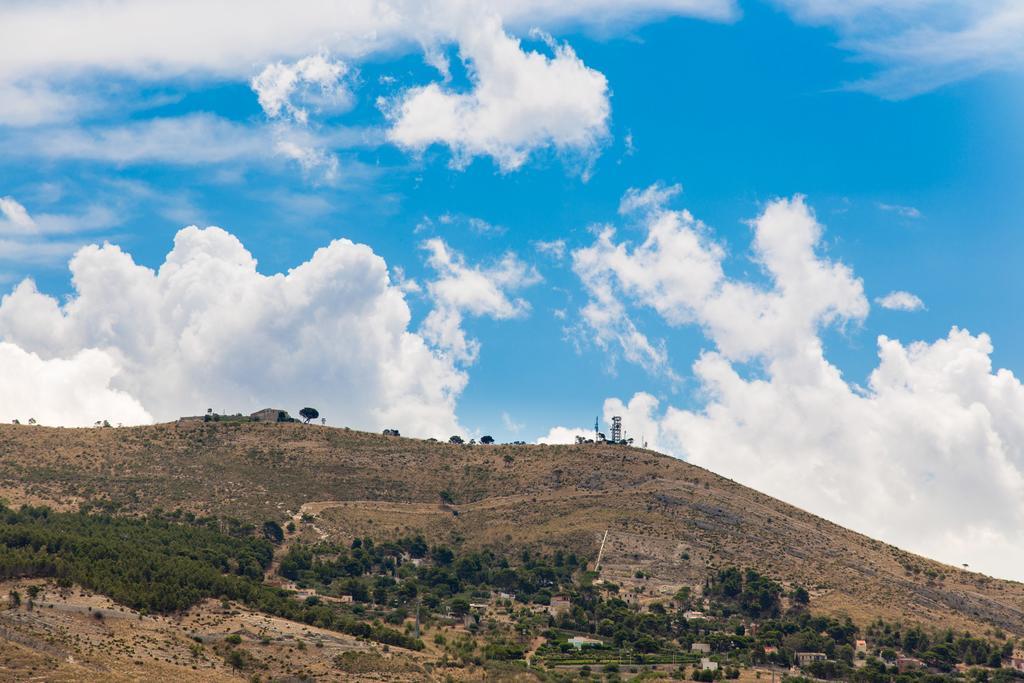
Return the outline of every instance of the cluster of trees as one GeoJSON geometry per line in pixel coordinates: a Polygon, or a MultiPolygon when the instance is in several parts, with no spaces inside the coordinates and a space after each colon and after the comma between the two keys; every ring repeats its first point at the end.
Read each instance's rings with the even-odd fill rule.
{"type": "MultiPolygon", "coordinates": [[[[714,599],[724,608],[726,617],[732,611],[755,619],[776,617],[780,614],[783,589],[780,584],[761,575],[753,569],[741,570],[735,567],[728,567],[707,578],[704,594],[714,599]]],[[[802,596],[804,605],[807,601],[806,590],[796,592],[802,596]]]]}
{"type": "Polygon", "coordinates": [[[966,633],[957,634],[950,629],[933,632],[927,631],[919,625],[904,626],[898,623],[888,623],[883,620],[877,620],[866,629],[866,633],[880,649],[879,653],[882,660],[892,663],[898,651],[923,660],[928,666],[944,671],[950,671],[959,663],[971,666],[1000,666],[1003,659],[1012,656],[1013,641],[995,642],[966,633]]]}
{"type": "MultiPolygon", "coordinates": [[[[490,445],[496,443],[493,437],[489,435],[485,435],[481,437],[479,442],[484,445],[490,445]]],[[[464,439],[458,435],[452,435],[449,439],[449,443],[457,445],[460,445],[465,443],[464,439]]],[[[477,442],[476,439],[470,439],[469,444],[474,446],[477,442]]]]}
{"type": "Polygon", "coordinates": [[[324,542],[314,546],[295,543],[281,560],[279,573],[301,584],[322,587],[329,592],[351,595],[354,601],[390,608],[405,608],[415,602],[428,609],[461,615],[469,610],[468,594],[494,590],[514,594],[523,601],[547,604],[553,594],[572,588],[574,575],[584,565],[575,554],[558,552],[549,557],[523,552],[516,563],[491,551],[472,552],[458,557],[447,545],[429,546],[420,535],[376,544],[371,538],[356,538],[348,548],[324,542]],[[421,563],[408,562],[402,558],[427,560],[421,563]]]}
{"type": "MultiPolygon", "coordinates": [[[[46,508],[26,506],[17,511],[0,506],[0,578],[41,577],[52,578],[65,587],[76,584],[103,594],[120,603],[144,611],[165,613],[182,611],[207,598],[233,599],[259,611],[412,649],[421,649],[423,643],[389,627],[367,622],[335,606],[298,602],[288,592],[263,584],[264,573],[271,563],[273,547],[270,541],[257,535],[251,525],[244,526],[247,535],[224,534],[206,519],[183,524],[158,516],[141,519],[89,513],[56,513],[46,508]]],[[[240,525],[228,523],[229,528],[239,529],[240,525]]]]}

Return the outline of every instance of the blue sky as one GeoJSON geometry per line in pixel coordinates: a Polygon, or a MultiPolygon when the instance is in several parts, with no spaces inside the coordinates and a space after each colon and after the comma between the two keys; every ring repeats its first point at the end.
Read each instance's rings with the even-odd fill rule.
{"type": "MultiPolygon", "coordinates": [[[[1021,12],[1010,3],[942,3],[673,2],[476,5],[439,2],[428,20],[400,5],[389,23],[370,10],[349,33],[319,25],[313,9],[282,24],[272,2],[254,3],[239,26],[281,23],[281,29],[240,40],[217,10],[201,16],[183,2],[151,44],[120,39],[163,6],[154,0],[139,7],[15,3],[0,12],[7,66],[0,70],[0,198],[0,290],[36,285],[0,305],[0,339],[8,345],[5,419],[43,414],[50,423],[91,424],[101,411],[125,422],[159,420],[207,408],[248,411],[273,402],[319,404],[330,423],[426,435],[454,430],[506,440],[565,437],[628,404],[626,430],[660,448],[862,530],[958,564],[967,556],[987,571],[1021,577],[1014,562],[981,550],[993,540],[1020,537],[1024,427],[995,406],[1023,401],[1024,331],[1017,315],[1024,166],[1021,12]],[[725,334],[769,338],[770,306],[737,333],[696,299],[672,309],[673,279],[645,282],[643,273],[662,273],[637,250],[657,221],[686,209],[705,226],[694,228],[725,274],[712,287],[740,284],[769,296],[792,297],[757,245],[758,219],[781,199],[793,202],[783,219],[800,222],[804,206],[822,228],[809,268],[844,264],[850,275],[830,274],[841,292],[805,321],[797,313],[791,339],[730,353],[725,334]],[[274,292],[271,281],[212,277],[202,264],[239,262],[231,234],[256,258],[262,276],[286,273],[338,238],[369,246],[391,278],[381,291],[370,287],[372,258],[339,251],[318,304],[311,290],[274,292]],[[828,425],[785,441],[748,431],[759,381],[770,382],[780,404],[808,387],[786,384],[812,367],[842,374],[842,384],[814,386],[822,402],[851,401],[850,419],[835,423],[797,400],[776,421],[828,425]],[[67,260],[82,245],[116,244],[140,266],[160,269],[182,227],[220,226],[230,235],[190,234],[187,251],[198,289],[154,291],[109,250],[91,250],[72,279],[67,260]],[[905,376],[885,375],[924,421],[946,426],[869,453],[859,434],[913,434],[919,425],[891,424],[881,417],[896,410],[869,377],[879,366],[878,335],[900,340],[905,376]],[[222,318],[237,344],[246,335],[272,345],[278,362],[209,347],[222,318]],[[738,372],[739,394],[720,389],[692,364],[706,351],[738,372]],[[930,521],[959,482],[978,512],[955,524],[930,521]],[[605,284],[624,305],[609,327],[585,313],[605,284]],[[597,250],[590,281],[578,263],[608,224],[625,257],[597,250]],[[619,212],[626,191],[656,186],[680,190],[631,212],[619,212]],[[644,362],[618,332],[624,320],[664,355],[644,362]],[[821,346],[802,371],[784,370],[792,346],[821,346]],[[395,361],[376,329],[394,345],[410,334],[423,349],[395,361]],[[890,310],[877,301],[893,291],[913,294],[916,310],[890,310]],[[310,330],[329,318],[346,331],[309,347],[310,330]],[[270,295],[288,314],[256,312],[232,328],[233,320],[270,295]],[[137,369],[154,363],[153,347],[174,355],[165,376],[137,369]],[[885,489],[872,510],[857,505],[858,485],[885,489]],[[85,25],[83,43],[61,42],[61,25],[85,25]],[[909,495],[916,501],[900,527],[889,512],[909,495]],[[57,408],[51,398],[72,382],[80,388],[57,408]],[[955,325],[972,336],[940,345],[955,325]],[[525,76],[512,93],[501,91],[519,68],[525,76]],[[176,30],[203,43],[174,47],[176,30]],[[253,83],[285,74],[273,92],[253,83]],[[366,367],[386,390],[365,389],[366,367]],[[449,129],[437,103],[454,104],[449,129]],[[16,377],[53,378],[22,387],[16,377]],[[782,461],[777,473],[750,474],[782,461]],[[491,110],[481,92],[498,92],[491,110]],[[980,481],[963,483],[968,465],[980,481]],[[931,534],[907,529],[937,523],[931,534]]],[[[689,262],[661,245],[662,267],[689,262]]],[[[786,311],[818,305],[789,301],[786,311]]]]}

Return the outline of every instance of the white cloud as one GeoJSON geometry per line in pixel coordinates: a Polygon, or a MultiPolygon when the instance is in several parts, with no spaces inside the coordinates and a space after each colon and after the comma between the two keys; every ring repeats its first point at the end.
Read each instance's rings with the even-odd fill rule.
{"type": "Polygon", "coordinates": [[[683,190],[680,184],[675,184],[667,187],[658,182],[644,189],[629,188],[620,201],[618,212],[622,215],[644,211],[659,211],[683,190]]]}
{"type": "Polygon", "coordinates": [[[212,164],[248,159],[268,158],[272,153],[272,139],[267,130],[255,129],[212,115],[200,113],[170,118],[157,118],[118,125],[78,128],[44,129],[30,133],[20,133],[17,153],[24,155],[29,153],[48,158],[110,162],[120,164],[159,163],[179,165],[212,164]]]}
{"type": "Polygon", "coordinates": [[[893,291],[882,297],[876,299],[877,303],[884,308],[892,310],[909,311],[916,311],[925,308],[923,301],[917,296],[912,293],[904,291],[893,291]]]}
{"type": "Polygon", "coordinates": [[[889,204],[883,203],[878,203],[877,205],[880,210],[895,213],[905,218],[917,219],[922,216],[921,212],[917,208],[910,206],[889,204]]]}
{"type": "Polygon", "coordinates": [[[281,158],[295,161],[312,180],[333,183],[341,177],[342,166],[336,156],[325,150],[379,144],[381,138],[377,132],[335,126],[328,131],[312,130],[302,127],[277,123],[250,126],[207,113],[194,113],[182,116],[154,118],[119,124],[41,128],[17,132],[16,138],[10,135],[0,140],[11,144],[11,156],[27,158],[38,157],[55,160],[73,160],[124,165],[165,164],[179,166],[258,164],[280,163],[281,158]]]}
{"type": "Polygon", "coordinates": [[[439,225],[465,228],[476,235],[487,237],[495,237],[505,234],[507,230],[506,226],[490,222],[482,218],[458,213],[446,212],[433,219],[425,215],[413,231],[418,233],[433,228],[435,221],[439,225]]]}
{"type": "Polygon", "coordinates": [[[0,215],[3,219],[0,223],[0,234],[9,233],[32,233],[36,231],[36,224],[23,205],[10,196],[0,197],[0,215]]]}
{"type": "Polygon", "coordinates": [[[854,88],[893,98],[908,97],[953,82],[991,71],[1020,69],[1024,64],[1024,6],[1015,0],[993,0],[985,2],[969,0],[775,0],[791,12],[797,21],[833,27],[840,36],[840,46],[879,66],[880,73],[850,85],[854,88]]]}
{"type": "Polygon", "coordinates": [[[551,445],[570,444],[575,444],[578,436],[585,438],[594,439],[594,431],[581,428],[569,428],[557,426],[550,429],[548,433],[540,437],[536,441],[537,444],[547,444],[551,445]]]}
{"type": "Polygon", "coordinates": [[[693,368],[709,400],[703,411],[668,410],[660,423],[664,441],[690,461],[880,539],[953,564],[969,563],[973,569],[1024,580],[1024,533],[1024,418],[1024,386],[1007,370],[992,371],[990,339],[954,328],[945,340],[907,345],[879,336],[880,361],[865,390],[849,384],[819,352],[797,359],[771,361],[764,380],[744,380],[725,358],[713,353],[704,355],[693,368]]]}
{"type": "Polygon", "coordinates": [[[32,216],[26,208],[13,197],[0,197],[0,234],[10,234],[24,236],[84,232],[109,227],[118,223],[120,218],[114,210],[100,204],[87,205],[80,214],[66,214],[44,213],[32,216]]]}
{"type": "Polygon", "coordinates": [[[290,64],[278,62],[267,65],[251,82],[251,87],[258,97],[259,104],[269,118],[289,117],[302,124],[308,123],[309,112],[307,107],[313,107],[316,111],[333,113],[352,107],[354,97],[345,80],[350,68],[341,60],[332,60],[323,53],[309,56],[290,64]]]}
{"type": "MultiPolygon", "coordinates": [[[[408,90],[393,100],[391,140],[417,151],[437,142],[452,147],[457,166],[478,155],[493,156],[504,171],[519,167],[533,150],[548,146],[589,159],[607,134],[608,101],[605,77],[582,64],[570,47],[549,41],[553,57],[525,51],[502,27],[522,35],[524,31],[584,28],[618,34],[646,21],[673,15],[727,21],[738,16],[734,0],[579,0],[563,3],[524,2],[466,3],[459,0],[430,0],[418,3],[395,0],[314,1],[285,6],[275,0],[248,1],[242,14],[233,0],[120,0],[89,4],[60,0],[48,3],[8,3],[0,9],[0,124],[31,125],[64,121],[98,108],[105,98],[95,94],[99,81],[118,79],[137,84],[188,79],[192,82],[250,81],[268,115],[305,124],[312,109],[339,111],[351,105],[351,65],[380,54],[392,58],[418,49],[442,74],[444,81],[408,90]],[[468,94],[450,91],[446,48],[455,43],[471,70],[475,86],[468,94]]],[[[310,154],[297,155],[294,143],[285,149],[295,158],[308,159],[310,154]]]]}
{"type": "Polygon", "coordinates": [[[48,84],[39,82],[19,83],[6,83],[0,80],[0,125],[23,127],[62,122],[71,119],[76,115],[91,110],[96,106],[95,102],[87,98],[60,91],[48,84]]]}
{"type": "Polygon", "coordinates": [[[392,124],[388,134],[391,141],[410,150],[422,150],[436,142],[452,149],[454,166],[463,168],[476,156],[491,156],[503,171],[519,169],[536,149],[549,147],[591,158],[607,136],[610,111],[607,82],[602,74],[587,67],[569,46],[548,41],[554,56],[523,50],[519,40],[505,33],[498,16],[488,16],[467,26],[459,35],[460,55],[469,69],[473,90],[464,94],[437,83],[410,89],[381,105],[392,124]]]}
{"type": "Polygon", "coordinates": [[[340,168],[338,159],[304,129],[310,125],[309,108],[319,114],[334,114],[350,108],[355,100],[350,88],[351,74],[349,67],[341,60],[331,60],[324,52],[306,57],[290,64],[278,62],[268,65],[249,84],[257,95],[259,103],[267,117],[278,122],[273,128],[274,148],[277,153],[298,163],[307,177],[329,184],[338,181],[340,168]]]}
{"type": "MultiPolygon", "coordinates": [[[[476,10],[457,0],[431,0],[414,4],[397,0],[353,0],[343,3],[324,0],[285,4],[272,0],[249,0],[240,16],[238,3],[230,0],[116,0],[100,3],[83,3],[70,0],[41,3],[5,3],[0,11],[0,80],[45,75],[69,75],[99,71],[148,79],[160,79],[186,75],[249,80],[254,65],[279,60],[297,60],[310,54],[311,45],[350,62],[376,52],[387,52],[452,41],[454,29],[475,18],[476,10]]],[[[738,15],[732,0],[575,0],[556,4],[534,0],[505,0],[488,4],[487,9],[500,17],[516,32],[538,27],[549,30],[582,26],[622,31],[654,18],[672,15],[729,21],[738,15]]]]}
{"type": "Polygon", "coordinates": [[[52,235],[64,235],[91,231],[112,226],[120,222],[121,218],[114,210],[99,204],[87,205],[81,214],[64,214],[44,213],[32,216],[24,206],[13,197],[0,197],[0,262],[17,264],[21,266],[34,265],[54,265],[64,260],[82,245],[83,241],[72,239],[52,239],[52,235]]]}
{"type": "MultiPolygon", "coordinates": [[[[401,290],[390,282],[385,262],[368,247],[340,239],[317,251],[309,260],[284,274],[258,274],[255,260],[236,238],[221,229],[189,227],[178,232],[173,248],[157,271],[139,265],[116,245],[91,246],[81,249],[70,262],[74,294],[63,304],[39,291],[27,279],[0,301],[0,339],[25,354],[36,354],[48,368],[77,367],[85,353],[96,380],[88,384],[107,405],[110,390],[131,399],[119,414],[109,408],[107,419],[128,422],[146,421],[128,407],[139,406],[159,421],[206,410],[246,411],[270,405],[294,410],[303,405],[316,405],[329,422],[371,429],[394,426],[409,434],[441,436],[459,431],[453,404],[466,383],[466,375],[428,347],[421,336],[409,330],[410,312],[401,290]]],[[[37,392],[29,370],[9,375],[4,398],[23,414],[43,415],[45,395],[37,392]]],[[[93,420],[88,397],[79,395],[66,411],[47,414],[53,424],[93,420]]],[[[12,367],[33,369],[33,361],[9,350],[12,367]]]]}
{"type": "Polygon", "coordinates": [[[108,420],[113,424],[120,422],[135,424],[152,422],[152,417],[137,401],[125,392],[111,388],[110,383],[119,370],[117,362],[111,355],[95,349],[83,350],[69,358],[45,360],[10,343],[0,341],[0,419],[7,421],[16,419],[25,424],[32,418],[42,425],[90,426],[98,421],[108,420]]]}
{"type": "Polygon", "coordinates": [[[557,260],[564,258],[566,250],[566,243],[564,239],[557,239],[559,240],[545,241],[538,240],[533,243],[535,248],[539,253],[551,256],[557,260]]]}
{"type": "MultiPolygon", "coordinates": [[[[609,398],[604,401],[599,429],[606,437],[610,437],[610,426],[614,416],[622,417],[623,439],[633,439],[634,446],[659,449],[660,416],[656,414],[660,402],[653,396],[643,392],[639,392],[626,404],[617,398],[609,398]]],[[[557,444],[575,444],[577,435],[589,440],[595,439],[594,428],[569,428],[558,426],[550,429],[547,434],[538,438],[536,443],[557,444]]]]}
{"type": "Polygon", "coordinates": [[[503,426],[507,432],[513,435],[517,435],[521,432],[525,425],[521,423],[516,422],[509,413],[502,411],[501,418],[503,426]]]}
{"type": "Polygon", "coordinates": [[[428,252],[427,263],[437,273],[437,277],[425,285],[434,307],[423,322],[422,331],[425,338],[450,354],[457,362],[470,363],[474,361],[479,350],[479,343],[475,340],[467,338],[462,326],[464,313],[501,320],[523,317],[531,308],[524,299],[510,297],[509,293],[539,282],[539,274],[512,253],[507,253],[494,265],[486,267],[468,265],[462,255],[453,251],[440,237],[423,241],[421,247],[428,252]]]}
{"type": "Polygon", "coordinates": [[[629,192],[624,202],[628,208],[643,207],[647,235],[639,246],[615,241],[615,230],[608,226],[599,231],[595,245],[573,251],[573,267],[592,299],[580,313],[599,341],[617,342],[627,359],[638,361],[651,372],[665,372],[667,357],[638,330],[621,303],[625,300],[655,310],[669,325],[700,324],[727,358],[740,360],[798,354],[816,343],[816,328],[821,324],[862,320],[869,311],[861,283],[846,266],[818,257],[822,229],[801,197],[771,202],[754,223],[754,260],[773,284],[769,288],[728,278],[722,270],[723,248],[712,239],[707,228],[687,211],[672,211],[657,205],[665,196],[655,187],[645,193],[629,192]]]}
{"type": "Polygon", "coordinates": [[[610,425],[612,417],[617,416],[622,418],[623,439],[633,439],[634,446],[655,449],[660,447],[660,430],[659,417],[657,413],[659,402],[657,398],[645,392],[637,392],[625,405],[619,398],[609,398],[605,400],[603,407],[603,416],[606,425],[610,425]]]}
{"type": "Polygon", "coordinates": [[[699,409],[661,408],[653,397],[638,393],[626,406],[612,398],[605,402],[604,417],[620,413],[629,432],[659,448],[869,535],[945,561],[1011,578],[1024,579],[1024,387],[1009,370],[993,370],[989,337],[954,328],[944,340],[907,344],[879,336],[879,363],[864,388],[852,383],[825,357],[821,329],[862,319],[868,311],[860,282],[848,268],[819,254],[821,229],[800,197],[770,203],[753,223],[753,260],[762,266],[768,283],[741,282],[720,272],[721,251],[702,226],[684,212],[656,211],[647,217],[648,234],[643,244],[634,248],[612,242],[609,228],[599,235],[597,243],[574,258],[589,290],[596,281],[627,294],[635,304],[652,308],[668,324],[698,324],[716,349],[703,352],[693,367],[703,405],[699,409]],[[704,266],[702,278],[682,278],[663,265],[674,261],[693,274],[692,262],[704,266]]]}
{"type": "Polygon", "coordinates": [[[474,217],[468,217],[467,223],[471,231],[479,235],[494,236],[504,234],[507,230],[504,226],[493,224],[480,218],[474,217]]]}
{"type": "Polygon", "coordinates": [[[37,239],[8,239],[0,238],[0,262],[16,264],[20,266],[38,265],[47,266],[57,265],[64,261],[83,245],[82,241],[76,240],[57,240],[41,241],[37,239]]]}
{"type": "Polygon", "coordinates": [[[337,157],[316,146],[305,145],[294,140],[286,139],[278,139],[273,148],[281,155],[297,162],[307,177],[312,177],[324,183],[331,184],[337,181],[340,175],[340,164],[337,157]]]}

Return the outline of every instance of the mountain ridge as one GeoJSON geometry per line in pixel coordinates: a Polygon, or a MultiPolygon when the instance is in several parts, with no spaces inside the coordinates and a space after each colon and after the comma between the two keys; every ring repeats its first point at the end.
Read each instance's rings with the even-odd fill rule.
{"type": "Polygon", "coordinates": [[[453,445],[314,425],[200,422],[121,428],[73,429],[0,425],[0,493],[10,504],[31,503],[71,510],[86,502],[133,514],[162,509],[234,517],[257,524],[267,518],[284,522],[307,515],[320,536],[337,540],[362,535],[385,537],[417,532],[433,541],[514,551],[524,548],[567,548],[593,559],[605,531],[609,534],[601,575],[641,601],[668,594],[685,585],[699,585],[714,567],[749,566],[789,585],[807,586],[816,610],[865,623],[877,617],[976,631],[994,628],[1024,635],[1024,584],[988,577],[927,559],[847,529],[686,462],[644,449],[604,444],[572,446],[516,445],[453,445]]]}

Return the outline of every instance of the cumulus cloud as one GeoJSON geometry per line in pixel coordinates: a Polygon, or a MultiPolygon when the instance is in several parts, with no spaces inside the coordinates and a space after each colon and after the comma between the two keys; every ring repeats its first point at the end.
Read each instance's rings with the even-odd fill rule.
{"type": "Polygon", "coordinates": [[[877,74],[849,85],[853,88],[892,98],[907,97],[986,72],[1005,70],[1019,70],[1024,64],[1024,6],[1014,0],[993,0],[986,3],[967,0],[775,0],[801,22],[833,27],[840,36],[840,46],[855,53],[863,60],[877,64],[881,68],[877,74]]]}
{"type": "Polygon", "coordinates": [[[109,354],[96,349],[83,350],[66,359],[61,358],[45,360],[11,343],[0,342],[0,417],[25,423],[32,418],[42,425],[90,426],[98,421],[107,420],[135,424],[152,422],[152,417],[138,401],[125,392],[111,388],[111,381],[120,369],[116,360],[109,354]]]}
{"type": "Polygon", "coordinates": [[[754,222],[753,259],[772,283],[771,288],[726,277],[721,264],[726,251],[712,237],[708,228],[685,210],[673,211],[657,204],[667,198],[657,186],[649,191],[627,193],[624,204],[647,208],[645,240],[637,246],[616,241],[613,227],[600,228],[594,245],[573,251],[573,267],[592,299],[580,313],[599,341],[616,342],[627,359],[638,360],[651,372],[665,372],[668,359],[638,330],[623,307],[623,300],[654,310],[671,326],[695,323],[703,327],[726,357],[739,361],[801,353],[809,345],[815,345],[817,326],[833,322],[861,321],[869,309],[862,284],[845,265],[818,256],[822,229],[802,197],[773,201],[754,222]]]}
{"type": "Polygon", "coordinates": [[[661,208],[646,215],[647,238],[637,247],[615,242],[610,227],[599,233],[596,244],[573,254],[585,286],[593,292],[595,281],[627,296],[633,305],[652,308],[668,325],[697,324],[713,345],[692,364],[699,387],[697,409],[662,406],[650,394],[636,394],[626,405],[613,398],[605,402],[605,415],[622,414],[629,433],[651,445],[872,536],[945,561],[1012,578],[1024,579],[1024,386],[1011,372],[992,368],[990,338],[953,327],[947,338],[907,344],[881,335],[878,339],[879,362],[864,388],[850,381],[825,357],[822,330],[865,318],[868,308],[860,281],[848,267],[821,254],[821,227],[801,197],[773,201],[753,222],[752,259],[764,269],[764,282],[745,282],[724,274],[721,267],[722,251],[706,228],[687,214],[661,208]]]}
{"type": "Polygon", "coordinates": [[[694,462],[860,531],[952,564],[969,563],[973,568],[1009,578],[1024,579],[1024,535],[1020,531],[1024,522],[1024,388],[1009,370],[993,371],[989,337],[954,328],[944,340],[906,345],[881,335],[878,340],[880,360],[865,390],[844,381],[839,370],[818,352],[799,359],[772,360],[765,380],[746,380],[721,355],[705,354],[693,368],[709,400],[700,412],[669,408],[661,420],[662,437],[672,450],[694,462]]]}
{"type": "Polygon", "coordinates": [[[550,56],[523,49],[519,40],[505,33],[498,16],[489,16],[464,28],[459,38],[460,54],[468,69],[473,88],[468,92],[457,92],[447,85],[435,83],[409,89],[382,105],[391,123],[388,138],[403,148],[420,151],[437,142],[451,148],[455,167],[464,167],[476,156],[491,156],[504,172],[520,168],[532,152],[544,146],[591,157],[608,134],[609,103],[607,81],[602,74],[586,66],[569,46],[545,39],[554,54],[550,56]]]}
{"type": "Polygon", "coordinates": [[[310,107],[318,114],[334,114],[351,107],[355,100],[350,87],[351,71],[343,61],[330,59],[325,53],[318,53],[288,64],[277,62],[267,65],[250,83],[266,116],[278,123],[272,128],[275,139],[274,149],[281,155],[297,162],[307,176],[330,184],[338,179],[340,166],[338,159],[319,142],[302,130],[310,124],[310,107]]]}
{"type": "MultiPolygon", "coordinates": [[[[637,392],[627,404],[616,398],[609,398],[604,401],[602,413],[602,421],[598,425],[599,430],[608,436],[613,417],[621,417],[623,424],[623,439],[632,439],[635,446],[659,449],[658,437],[660,426],[660,416],[656,415],[659,402],[657,398],[645,392],[637,392]]],[[[595,438],[594,428],[570,428],[557,426],[550,429],[548,433],[538,438],[535,443],[552,444],[575,444],[577,436],[590,440],[595,438]]]]}
{"type": "Polygon", "coordinates": [[[353,103],[353,95],[345,80],[350,68],[341,60],[332,60],[323,53],[309,56],[289,64],[278,62],[267,65],[251,82],[251,87],[258,97],[259,104],[269,118],[289,117],[302,124],[308,123],[309,116],[308,106],[318,111],[332,113],[349,108],[353,103]]]}
{"type": "Polygon", "coordinates": [[[921,310],[925,307],[923,301],[917,296],[912,293],[905,291],[893,291],[882,297],[877,298],[876,301],[882,307],[890,310],[911,311],[921,310]]]}
{"type": "MultiPolygon", "coordinates": [[[[236,238],[219,228],[186,228],[177,233],[173,248],[156,271],[140,265],[116,245],[90,246],[81,249],[69,263],[75,292],[63,303],[38,291],[28,279],[0,300],[0,339],[8,345],[4,404],[18,408],[17,414],[44,415],[44,394],[36,390],[35,368],[76,368],[89,377],[97,406],[110,406],[106,420],[129,422],[147,421],[138,407],[158,421],[201,412],[209,406],[219,411],[246,411],[268,406],[292,409],[314,404],[330,422],[372,429],[395,426],[410,434],[441,436],[459,431],[453,408],[467,376],[409,328],[410,312],[402,291],[389,280],[387,264],[368,247],[342,239],[316,251],[308,261],[284,273],[265,275],[257,272],[255,260],[236,238]]],[[[93,421],[93,411],[81,407],[47,414],[54,423],[93,421]]],[[[91,396],[76,394],[75,405],[88,406],[91,396]]]]}
{"type": "Polygon", "coordinates": [[[421,246],[427,253],[427,263],[436,273],[436,278],[426,284],[426,290],[434,306],[423,322],[422,331],[425,338],[445,351],[459,363],[472,363],[479,353],[479,344],[476,340],[468,338],[462,326],[464,314],[501,320],[523,317],[531,308],[525,299],[511,296],[510,293],[541,281],[539,274],[512,253],[507,253],[496,263],[487,267],[467,264],[463,256],[452,250],[441,238],[432,238],[423,242],[421,246]]]}
{"type": "Polygon", "coordinates": [[[575,444],[578,437],[593,439],[595,434],[592,429],[588,430],[583,428],[570,428],[557,426],[550,429],[548,433],[540,437],[536,440],[536,444],[562,445],[567,444],[575,444]]]}

